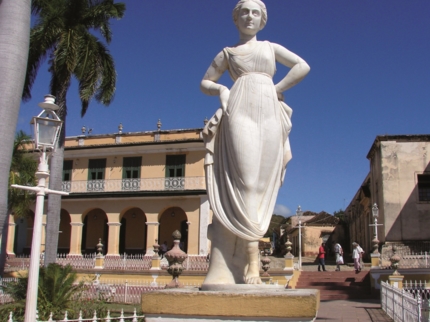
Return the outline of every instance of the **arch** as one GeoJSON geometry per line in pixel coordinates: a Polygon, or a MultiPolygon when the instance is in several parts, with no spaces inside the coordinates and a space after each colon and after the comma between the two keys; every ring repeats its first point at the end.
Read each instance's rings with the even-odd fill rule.
{"type": "Polygon", "coordinates": [[[60,216],[60,224],[59,229],[58,244],[57,253],[62,254],[67,254],[70,252],[71,232],[71,217],[69,213],[64,209],[61,209],[60,216]]]}
{"type": "Polygon", "coordinates": [[[146,223],[147,219],[145,213],[139,208],[128,208],[127,210],[123,211],[120,217],[121,227],[120,226],[119,247],[119,253],[121,254],[125,253],[130,254],[144,254],[146,251],[147,227],[145,223],[146,223]]]}
{"type": "Polygon", "coordinates": [[[22,254],[29,255],[31,252],[31,247],[33,231],[34,217],[34,212],[29,209],[29,214],[25,217],[20,218],[14,215],[14,220],[16,225],[15,227],[14,252],[17,255],[24,255],[22,254]]]}
{"type": "Polygon", "coordinates": [[[173,245],[172,233],[176,230],[179,230],[181,233],[181,243],[183,246],[183,251],[187,252],[188,246],[188,232],[187,217],[185,212],[182,208],[178,207],[170,207],[163,211],[160,217],[159,222],[159,237],[158,235],[159,244],[164,243],[165,240],[169,248],[173,245]]]}
{"type": "Polygon", "coordinates": [[[108,220],[106,213],[100,208],[95,208],[83,214],[83,224],[81,250],[83,255],[84,254],[92,253],[96,252],[96,247],[100,237],[103,245],[103,254],[107,253],[109,229],[107,224],[108,220]]]}

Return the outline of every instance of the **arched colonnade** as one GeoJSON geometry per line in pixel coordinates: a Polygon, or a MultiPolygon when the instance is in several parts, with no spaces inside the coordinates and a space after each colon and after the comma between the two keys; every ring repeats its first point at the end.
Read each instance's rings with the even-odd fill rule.
{"type": "MultiPolygon", "coordinates": [[[[85,211],[79,216],[70,214],[66,209],[61,209],[61,216],[58,246],[58,253],[68,254],[70,256],[78,256],[95,252],[100,238],[103,245],[103,253],[108,256],[117,256],[124,253],[131,254],[152,254],[155,238],[160,243],[166,241],[169,247],[173,245],[172,234],[175,230],[181,231],[182,237],[181,241],[184,251],[188,251],[189,229],[190,223],[184,210],[180,207],[168,207],[162,210],[158,215],[157,221],[149,221],[144,211],[136,206],[124,209],[118,213],[108,213],[101,208],[92,208],[85,211]]],[[[17,218],[11,215],[9,219],[9,230],[7,250],[9,255],[30,254],[34,215],[32,211],[27,218],[17,218]]],[[[42,236],[42,249],[44,249],[45,229],[42,236]]],[[[43,227],[46,227],[46,219],[43,227]]]]}

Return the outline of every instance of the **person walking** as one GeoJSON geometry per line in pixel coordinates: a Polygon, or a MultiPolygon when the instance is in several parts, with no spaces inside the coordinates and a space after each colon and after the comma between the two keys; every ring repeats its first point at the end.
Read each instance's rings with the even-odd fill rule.
{"type": "Polygon", "coordinates": [[[343,264],[344,264],[343,255],[343,251],[342,246],[334,241],[333,242],[334,246],[334,250],[336,257],[336,271],[340,271],[340,265],[343,264]]]}
{"type": "Polygon", "coordinates": [[[360,247],[358,243],[354,242],[352,244],[353,248],[353,252],[352,255],[354,262],[354,266],[356,273],[360,272],[362,268],[361,262],[360,262],[362,255],[364,252],[364,250],[360,247]]]}
{"type": "Polygon", "coordinates": [[[321,271],[321,266],[323,271],[326,271],[325,266],[325,256],[326,252],[325,247],[325,243],[323,242],[319,248],[318,261],[318,271],[321,271]]]}

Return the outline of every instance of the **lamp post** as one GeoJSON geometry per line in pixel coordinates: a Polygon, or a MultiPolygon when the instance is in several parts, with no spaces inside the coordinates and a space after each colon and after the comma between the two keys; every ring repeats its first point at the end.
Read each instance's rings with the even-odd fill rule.
{"type": "Polygon", "coordinates": [[[371,242],[373,245],[374,250],[373,251],[370,255],[371,259],[371,269],[379,269],[380,267],[380,254],[378,250],[378,246],[379,244],[377,226],[381,226],[383,224],[378,224],[377,221],[379,214],[379,210],[377,204],[375,203],[372,208],[372,214],[374,222],[375,223],[368,225],[374,227],[374,237],[372,241],[371,242]]]}
{"type": "Polygon", "coordinates": [[[25,314],[25,322],[32,322],[36,321],[36,315],[38,288],[42,226],[42,220],[45,195],[49,193],[63,195],[68,195],[68,192],[57,191],[46,188],[46,179],[49,178],[49,171],[48,160],[50,155],[55,148],[61,128],[63,122],[58,117],[55,112],[59,107],[55,103],[55,97],[51,95],[45,95],[45,101],[38,104],[43,110],[39,115],[33,118],[31,123],[34,127],[34,136],[35,148],[40,151],[39,165],[36,174],[38,181],[37,187],[24,186],[18,185],[10,185],[14,188],[33,191],[37,194],[35,209],[35,216],[34,221],[30,263],[28,279],[25,314]]]}
{"type": "Polygon", "coordinates": [[[375,202],[372,208],[372,214],[374,221],[374,223],[369,225],[374,227],[374,237],[372,241],[373,247],[373,254],[379,254],[378,249],[379,240],[378,239],[378,235],[377,226],[381,226],[383,224],[379,224],[377,223],[378,221],[379,211],[378,207],[376,203],[375,202]]]}
{"type": "Polygon", "coordinates": [[[302,213],[301,206],[299,205],[296,211],[296,215],[298,219],[299,235],[299,270],[301,270],[302,266],[302,254],[301,231],[301,220],[303,212],[302,213]]]}

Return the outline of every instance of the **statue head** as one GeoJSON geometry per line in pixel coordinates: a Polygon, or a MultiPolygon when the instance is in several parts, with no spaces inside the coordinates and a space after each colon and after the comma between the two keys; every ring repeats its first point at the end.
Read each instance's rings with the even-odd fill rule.
{"type": "Polygon", "coordinates": [[[235,7],[232,14],[235,25],[237,25],[237,23],[239,12],[243,4],[247,2],[253,2],[259,5],[259,6],[261,10],[261,19],[260,30],[264,28],[267,22],[267,10],[265,5],[262,1],[258,0],[240,0],[235,7]]]}

